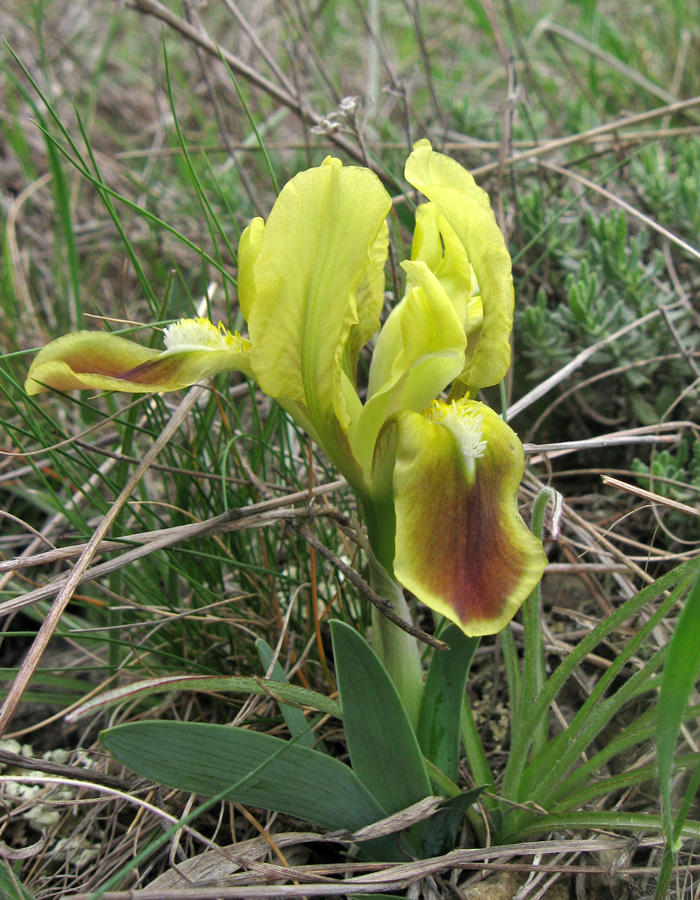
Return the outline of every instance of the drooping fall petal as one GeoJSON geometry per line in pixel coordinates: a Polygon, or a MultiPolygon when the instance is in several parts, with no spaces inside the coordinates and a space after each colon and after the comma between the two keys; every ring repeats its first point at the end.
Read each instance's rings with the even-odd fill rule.
{"type": "Polygon", "coordinates": [[[458,624],[470,636],[497,633],[507,624],[541,578],[547,560],[540,543],[527,528],[518,512],[517,493],[524,469],[524,456],[521,443],[510,427],[482,403],[466,399],[447,404],[437,400],[427,415],[405,412],[396,417],[396,459],[393,477],[396,529],[394,572],[399,581],[427,605],[458,624]]]}
{"type": "Polygon", "coordinates": [[[126,339],[105,333],[82,331],[62,336],[43,347],[31,364],[25,384],[25,390],[31,396],[50,389],[65,391],[77,389],[122,390],[121,375],[158,357],[161,351],[146,348],[126,339]]]}
{"type": "Polygon", "coordinates": [[[433,151],[427,140],[416,142],[405,166],[405,179],[434,203],[445,218],[464,247],[478,285],[483,315],[482,326],[469,337],[465,369],[460,378],[464,384],[479,388],[496,384],[502,380],[510,363],[510,335],[512,324],[514,300],[511,259],[491,208],[488,196],[474,181],[471,175],[455,160],[433,151]]]}
{"type": "Polygon", "coordinates": [[[169,327],[165,332],[166,350],[162,351],[145,347],[124,338],[107,333],[83,331],[61,337],[46,345],[32,362],[25,384],[26,392],[31,395],[50,389],[65,391],[80,389],[134,393],[151,393],[181,389],[224,371],[238,370],[249,373],[247,358],[249,342],[204,319],[185,319],[169,327]]]}

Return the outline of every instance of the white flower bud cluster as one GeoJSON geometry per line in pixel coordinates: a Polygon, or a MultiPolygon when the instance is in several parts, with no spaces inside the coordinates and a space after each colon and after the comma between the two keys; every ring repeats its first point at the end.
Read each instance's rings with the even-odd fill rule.
{"type": "Polygon", "coordinates": [[[310,129],[313,134],[325,135],[340,131],[345,123],[353,122],[361,100],[358,96],[350,95],[341,100],[336,110],[321,118],[319,122],[310,129]]]}

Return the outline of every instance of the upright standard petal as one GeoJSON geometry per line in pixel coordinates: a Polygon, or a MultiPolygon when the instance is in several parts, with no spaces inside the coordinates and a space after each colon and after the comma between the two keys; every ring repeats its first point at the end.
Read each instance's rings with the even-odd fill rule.
{"type": "Polygon", "coordinates": [[[466,250],[447,220],[434,203],[422,203],[417,208],[414,234],[410,259],[425,262],[438,279],[453,304],[456,313],[463,325],[466,334],[476,331],[481,325],[480,301],[473,302],[472,289],[477,289],[466,250]]]}
{"type": "Polygon", "coordinates": [[[386,219],[392,201],[376,176],[367,169],[343,166],[338,159],[328,158],[321,166],[298,174],[283,188],[260,235],[251,233],[244,246],[239,293],[241,306],[247,317],[252,346],[250,359],[254,376],[265,393],[279,400],[293,415],[299,410],[307,428],[358,492],[365,487],[364,477],[352,453],[346,432],[359,407],[352,368],[362,343],[379,327],[378,315],[383,297],[383,267],[387,251],[386,219]]]}
{"type": "Polygon", "coordinates": [[[470,174],[455,160],[433,151],[429,141],[417,142],[405,166],[405,178],[437,206],[464,247],[478,286],[483,314],[482,326],[469,336],[465,368],[459,379],[467,385],[478,388],[494,385],[502,380],[510,364],[510,335],[512,328],[514,299],[511,260],[502,234],[496,222],[486,192],[477,186],[470,174]]]}
{"type": "Polygon", "coordinates": [[[343,360],[343,368],[352,384],[356,385],[359,354],[368,341],[380,328],[380,316],[383,308],[385,283],[384,269],[388,254],[389,236],[387,223],[383,222],[376,239],[370,251],[370,258],[361,281],[354,293],[357,310],[358,322],[351,327],[346,344],[343,360]]]}
{"type": "Polygon", "coordinates": [[[247,268],[240,287],[242,308],[246,310],[252,346],[251,363],[256,380],[268,395],[306,404],[319,434],[332,443],[337,422],[345,430],[349,423],[340,375],[346,344],[351,331],[366,316],[376,329],[379,268],[377,243],[385,249],[384,222],[391,206],[391,199],[376,176],[365,168],[343,167],[339,160],[330,158],[319,167],[298,174],[283,188],[265,225],[250,273],[247,268]],[[356,293],[369,292],[375,300],[358,305],[356,293]],[[246,294],[252,290],[252,303],[246,294]]]}
{"type": "Polygon", "coordinates": [[[519,439],[497,414],[480,402],[464,399],[448,404],[436,400],[426,415],[405,412],[396,417],[396,459],[393,477],[396,529],[394,569],[396,577],[424,603],[456,623],[470,636],[497,633],[507,624],[541,578],[547,561],[541,544],[528,529],[518,513],[517,493],[524,469],[524,453],[519,439]]]}
{"type": "Polygon", "coordinates": [[[238,253],[238,293],[239,305],[244,318],[248,321],[251,309],[255,302],[255,293],[254,266],[260,250],[265,225],[262,217],[255,217],[242,232],[239,242],[238,253]]]}
{"type": "Polygon", "coordinates": [[[423,261],[401,263],[413,286],[407,296],[393,309],[378,338],[371,365],[367,401],[359,417],[353,420],[349,433],[355,456],[367,472],[371,469],[376,438],[385,421],[394,413],[402,409],[419,411],[456,378],[463,369],[466,340],[463,327],[451,302],[437,277],[423,261]]]}
{"type": "Polygon", "coordinates": [[[183,319],[166,329],[164,335],[166,349],[162,351],[144,347],[132,341],[107,333],[83,331],[61,337],[46,345],[32,362],[25,384],[26,392],[31,395],[50,389],[65,391],[80,389],[134,393],[151,393],[181,389],[223,371],[239,370],[249,374],[248,356],[249,342],[238,334],[231,334],[220,324],[217,328],[208,319],[183,319]]]}

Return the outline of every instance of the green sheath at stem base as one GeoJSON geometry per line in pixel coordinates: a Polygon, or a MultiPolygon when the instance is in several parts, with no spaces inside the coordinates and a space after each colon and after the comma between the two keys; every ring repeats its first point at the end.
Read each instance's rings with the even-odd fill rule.
{"type": "MultiPolygon", "coordinates": [[[[423,691],[423,681],[420,655],[416,639],[398,627],[373,607],[372,612],[372,643],[374,649],[390,675],[404,704],[413,728],[417,727],[423,691]]],[[[408,607],[402,589],[376,560],[370,560],[370,583],[375,592],[394,604],[396,614],[407,622],[411,621],[408,607]]]]}

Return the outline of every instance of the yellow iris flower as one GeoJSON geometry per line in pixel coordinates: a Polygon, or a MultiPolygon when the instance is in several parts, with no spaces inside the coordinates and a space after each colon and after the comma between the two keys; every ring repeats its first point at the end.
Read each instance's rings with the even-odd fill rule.
{"type": "Polygon", "coordinates": [[[478,389],[499,383],[509,367],[513,303],[512,264],[486,195],[459,164],[420,141],[406,162],[405,179],[429,199],[418,208],[411,260],[403,262],[407,289],[380,329],[391,198],[370,169],[344,166],[334,157],[292,178],[280,193],[266,222],[255,218],[242,235],[239,248],[239,303],[248,327],[248,339],[202,319],[184,319],[165,330],[166,350],[156,351],[110,334],[82,332],[61,337],[41,350],[30,368],[25,388],[30,395],[48,388],[152,392],[178,389],[223,371],[241,370],[284,407],[330,457],[357,493],[366,519],[370,546],[381,565],[424,603],[459,624],[468,635],[495,633],[504,627],[540,579],[547,559],[517,511],[517,492],[525,466],[522,445],[513,431],[487,406],[468,397],[478,389]],[[356,389],[359,352],[377,332],[364,403],[356,389]],[[453,401],[436,399],[451,384],[453,401]]]}

